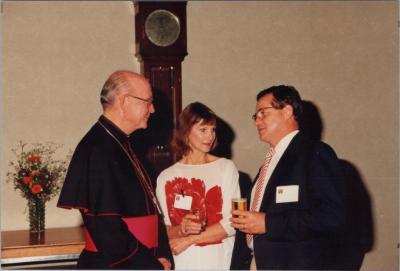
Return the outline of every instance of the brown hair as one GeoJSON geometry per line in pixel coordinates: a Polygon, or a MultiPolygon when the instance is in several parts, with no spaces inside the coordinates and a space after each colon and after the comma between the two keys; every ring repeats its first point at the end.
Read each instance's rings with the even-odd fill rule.
{"type": "MultiPolygon", "coordinates": [[[[188,144],[188,137],[191,130],[194,125],[202,121],[204,124],[217,125],[217,117],[215,113],[209,108],[205,105],[199,102],[194,102],[185,107],[185,108],[178,117],[178,121],[176,126],[171,144],[172,149],[179,158],[185,155],[190,151],[190,147],[188,144]]],[[[217,143],[217,136],[212,146],[212,150],[216,147],[217,143]]]]}

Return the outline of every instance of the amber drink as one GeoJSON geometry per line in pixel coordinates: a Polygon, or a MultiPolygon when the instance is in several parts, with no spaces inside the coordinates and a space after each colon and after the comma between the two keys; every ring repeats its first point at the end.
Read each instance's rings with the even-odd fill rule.
{"type": "MultiPolygon", "coordinates": [[[[232,201],[232,210],[248,211],[247,210],[247,199],[245,198],[233,198],[232,201]]],[[[236,215],[232,216],[235,217],[239,217],[236,215]]]]}

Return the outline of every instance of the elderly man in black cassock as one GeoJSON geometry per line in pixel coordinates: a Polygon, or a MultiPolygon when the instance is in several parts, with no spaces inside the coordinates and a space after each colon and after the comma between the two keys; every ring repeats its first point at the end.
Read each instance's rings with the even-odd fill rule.
{"type": "Polygon", "coordinates": [[[101,92],[101,103],[103,107],[103,114],[79,143],[73,155],[58,203],[58,207],[78,209],[82,215],[86,240],[86,246],[79,258],[77,268],[84,269],[171,269],[172,257],[158,202],[155,195],[151,180],[133,151],[130,142],[130,134],[138,129],[146,128],[150,114],[155,113],[151,88],[147,80],[140,75],[127,71],[117,71],[112,74],[105,83],[101,92]]]}

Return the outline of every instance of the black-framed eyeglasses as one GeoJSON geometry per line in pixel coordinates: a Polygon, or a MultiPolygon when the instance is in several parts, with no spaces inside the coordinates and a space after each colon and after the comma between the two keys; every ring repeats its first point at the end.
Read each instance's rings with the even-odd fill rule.
{"type": "Polygon", "coordinates": [[[140,100],[149,104],[149,105],[153,104],[153,97],[147,98],[147,99],[132,95],[128,94],[125,95],[139,100],[140,100]]]}
{"type": "Polygon", "coordinates": [[[264,107],[259,109],[256,113],[251,116],[253,117],[251,117],[253,121],[256,121],[258,119],[264,119],[265,115],[265,110],[270,109],[275,107],[272,106],[267,106],[269,107],[264,107]]]}

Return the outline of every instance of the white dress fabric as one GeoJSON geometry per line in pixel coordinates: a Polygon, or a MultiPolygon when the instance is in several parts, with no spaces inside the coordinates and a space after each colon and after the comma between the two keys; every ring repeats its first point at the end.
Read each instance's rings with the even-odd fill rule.
{"type": "Polygon", "coordinates": [[[229,270],[234,242],[235,229],[230,226],[231,198],[240,198],[239,175],[236,167],[231,160],[224,158],[220,158],[212,162],[198,165],[192,165],[177,163],[161,172],[157,179],[157,185],[156,192],[162,208],[165,218],[165,222],[167,226],[179,224],[186,211],[174,207],[174,203],[176,195],[190,195],[193,199],[192,206],[203,208],[208,220],[208,226],[219,222],[229,236],[216,244],[192,245],[180,254],[176,256],[174,254],[175,269],[180,270],[206,269],[207,270],[229,270]]]}

